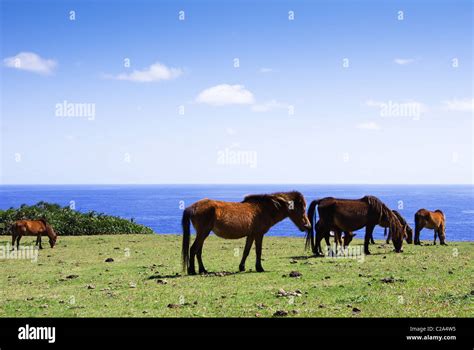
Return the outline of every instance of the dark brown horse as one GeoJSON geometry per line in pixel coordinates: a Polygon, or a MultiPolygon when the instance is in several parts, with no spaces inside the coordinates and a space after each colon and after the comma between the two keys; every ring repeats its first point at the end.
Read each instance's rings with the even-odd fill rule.
{"type": "MultiPolygon", "coordinates": [[[[335,230],[337,231],[333,231],[334,235],[334,240],[337,251],[338,246],[345,248],[349,245],[352,240],[356,235],[355,233],[351,232],[344,232],[344,235],[342,235],[342,232],[335,230]]],[[[315,224],[314,228],[316,232],[321,232],[326,242],[326,247],[330,247],[330,230],[325,230],[319,219],[315,224]]],[[[313,246],[315,242],[311,242],[311,236],[310,240],[306,242],[306,248],[309,248],[310,245],[313,246]]],[[[322,254],[322,250],[320,246],[318,248],[318,253],[322,254]]]]}
{"type": "MultiPolygon", "coordinates": [[[[413,240],[413,231],[412,229],[398,211],[394,210],[392,210],[392,211],[395,215],[399,221],[402,226],[403,226],[404,236],[405,239],[408,244],[412,244],[413,240]]],[[[389,233],[387,234],[388,225],[385,222],[384,230],[384,236],[386,236],[386,242],[388,245],[391,239],[391,234],[389,233]]]]}
{"type": "Polygon", "coordinates": [[[333,231],[338,234],[342,232],[352,232],[360,229],[364,227],[366,228],[364,243],[364,250],[365,254],[370,254],[369,248],[369,243],[375,226],[384,224],[388,225],[396,252],[400,252],[403,244],[403,228],[397,218],[387,206],[377,198],[373,196],[366,196],[360,199],[338,199],[329,197],[318,200],[312,201],[308,210],[308,215],[313,225],[315,217],[316,206],[318,206],[318,212],[320,219],[320,232],[316,231],[316,242],[314,242],[314,232],[313,228],[308,230],[306,238],[306,247],[311,246],[314,254],[319,255],[321,251],[320,241],[326,235],[328,231],[333,231]]]}
{"type": "Polygon", "coordinates": [[[446,225],[444,213],[440,210],[431,211],[424,209],[419,209],[415,214],[415,245],[421,245],[419,237],[420,236],[420,232],[423,228],[434,229],[434,240],[433,244],[437,244],[436,243],[437,234],[439,236],[440,244],[442,245],[446,245],[445,225],[446,225]]]}
{"type": "Polygon", "coordinates": [[[19,220],[14,222],[11,227],[12,233],[12,249],[14,248],[16,240],[17,250],[19,247],[20,241],[23,236],[37,236],[36,245],[39,244],[39,248],[42,249],[41,238],[42,235],[47,235],[49,238],[49,242],[52,249],[56,243],[57,235],[51,225],[50,225],[43,219],[38,220],[19,220]]]}
{"type": "Polygon", "coordinates": [[[274,225],[288,217],[302,232],[310,229],[310,223],[306,214],[306,201],[301,193],[294,191],[269,194],[246,196],[242,202],[228,202],[205,199],[200,200],[185,209],[182,218],[183,235],[182,252],[183,269],[187,269],[188,274],[195,274],[195,267],[194,262],[196,255],[199,266],[199,273],[207,273],[203,264],[201,255],[204,241],[212,231],[219,237],[227,239],[237,239],[247,237],[242,259],[239,266],[239,271],[245,271],[245,262],[254,241],[256,246],[256,269],[259,273],[264,271],[261,264],[262,244],[264,234],[274,225]],[[190,222],[196,230],[196,238],[190,249],[190,222]]]}

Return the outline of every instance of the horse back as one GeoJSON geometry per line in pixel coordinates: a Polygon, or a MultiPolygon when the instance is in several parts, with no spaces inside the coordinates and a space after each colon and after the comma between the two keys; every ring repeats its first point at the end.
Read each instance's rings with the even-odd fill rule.
{"type": "Polygon", "coordinates": [[[318,206],[318,211],[322,220],[332,228],[330,229],[336,228],[336,227],[345,231],[354,231],[359,229],[366,225],[367,223],[368,204],[365,202],[360,200],[344,199],[338,199],[330,198],[326,201],[322,202],[323,206],[318,206]]]}
{"type": "Polygon", "coordinates": [[[45,233],[46,231],[46,224],[41,220],[17,220],[13,225],[13,230],[16,234],[25,235],[40,235],[45,233]]]}
{"type": "Polygon", "coordinates": [[[430,229],[435,229],[444,224],[444,215],[442,212],[438,211],[430,211],[425,209],[421,209],[416,212],[415,217],[415,223],[422,225],[430,229]]]}

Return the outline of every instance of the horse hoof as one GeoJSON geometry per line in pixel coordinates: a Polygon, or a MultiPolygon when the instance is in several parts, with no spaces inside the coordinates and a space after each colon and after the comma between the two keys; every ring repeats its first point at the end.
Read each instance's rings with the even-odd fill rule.
{"type": "Polygon", "coordinates": [[[193,270],[188,270],[188,275],[196,275],[196,272],[193,270]]]}
{"type": "Polygon", "coordinates": [[[208,271],[204,269],[205,270],[201,270],[200,269],[199,274],[208,274],[208,271]]]}
{"type": "Polygon", "coordinates": [[[239,266],[239,272],[245,272],[246,268],[245,270],[245,266],[239,266]]]}
{"type": "Polygon", "coordinates": [[[258,272],[265,272],[263,268],[261,267],[257,267],[256,270],[258,272]]]}

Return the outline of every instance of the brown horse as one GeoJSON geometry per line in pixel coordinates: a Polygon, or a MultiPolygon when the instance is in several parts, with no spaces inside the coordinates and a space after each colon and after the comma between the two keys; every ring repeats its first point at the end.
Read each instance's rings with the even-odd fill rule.
{"type": "MultiPolygon", "coordinates": [[[[364,243],[364,254],[370,254],[369,247],[370,238],[376,225],[387,224],[392,234],[394,247],[396,252],[400,252],[403,244],[403,228],[395,215],[386,205],[377,198],[373,196],[366,196],[359,199],[338,199],[329,197],[318,200],[312,201],[308,209],[308,216],[313,224],[315,217],[316,206],[318,206],[318,212],[320,219],[320,232],[316,232],[316,242],[314,242],[314,233],[312,228],[307,232],[306,241],[306,247],[311,246],[314,254],[319,255],[321,251],[320,241],[326,235],[328,231],[340,232],[352,232],[360,229],[364,227],[366,228],[364,243]]],[[[312,225],[316,230],[318,228],[312,225]]]]}
{"type": "MultiPolygon", "coordinates": [[[[405,239],[408,244],[412,244],[413,238],[413,231],[412,229],[398,211],[394,210],[391,211],[395,214],[395,215],[399,221],[402,226],[403,226],[404,236],[405,239]]],[[[391,239],[391,234],[389,233],[387,234],[388,225],[386,223],[384,227],[383,225],[381,226],[385,228],[384,231],[384,236],[386,236],[386,242],[388,245],[391,239]]]]}
{"type": "Polygon", "coordinates": [[[264,234],[274,225],[288,217],[302,232],[309,229],[310,223],[306,213],[306,201],[301,193],[294,191],[269,194],[246,196],[242,202],[228,202],[205,199],[200,200],[185,209],[182,218],[183,235],[182,252],[183,269],[187,269],[189,275],[195,274],[194,260],[196,255],[199,266],[199,273],[207,273],[203,264],[201,255],[204,241],[212,231],[219,237],[227,239],[237,239],[247,237],[242,259],[239,266],[239,271],[245,271],[245,262],[254,241],[256,248],[256,269],[259,273],[264,271],[261,264],[262,244],[264,234]],[[196,238],[190,249],[190,221],[196,231],[196,238]]]}
{"type": "Polygon", "coordinates": [[[49,238],[49,242],[52,249],[56,243],[57,235],[51,226],[43,219],[38,220],[19,220],[13,223],[11,228],[12,230],[12,250],[15,245],[15,240],[18,250],[22,236],[37,236],[36,245],[39,244],[39,248],[42,249],[41,238],[42,235],[47,235],[49,238]]]}
{"type": "MultiPolygon", "coordinates": [[[[344,248],[346,248],[357,234],[350,232],[344,232],[344,235],[342,235],[342,232],[335,230],[337,231],[333,231],[335,244],[337,251],[338,244],[344,248]]],[[[319,219],[314,227],[316,232],[322,232],[326,243],[326,247],[330,247],[330,231],[324,229],[319,219]]],[[[309,248],[310,244],[312,247],[315,243],[310,241],[306,241],[306,248],[309,248]]],[[[322,250],[320,246],[318,248],[318,252],[322,254],[322,250]]]]}
{"type": "Polygon", "coordinates": [[[437,244],[436,243],[437,234],[439,236],[440,244],[442,245],[446,245],[445,224],[445,218],[444,213],[440,210],[431,211],[424,209],[419,209],[415,214],[415,245],[421,245],[419,237],[420,236],[420,232],[423,228],[434,229],[434,240],[433,244],[437,244]]]}

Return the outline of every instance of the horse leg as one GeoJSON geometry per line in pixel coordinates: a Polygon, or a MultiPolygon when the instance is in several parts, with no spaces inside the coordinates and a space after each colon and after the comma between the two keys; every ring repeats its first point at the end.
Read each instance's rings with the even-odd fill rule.
{"type": "Polygon", "coordinates": [[[264,234],[257,234],[255,238],[256,254],[256,271],[259,272],[264,272],[264,270],[261,264],[262,247],[263,235],[264,234]]]}
{"type": "Polygon", "coordinates": [[[253,245],[254,237],[252,233],[251,235],[247,236],[244,250],[242,258],[239,266],[239,270],[240,272],[244,272],[245,270],[245,263],[251,249],[252,243],[253,245]]]}
{"type": "Polygon", "coordinates": [[[39,249],[43,249],[41,239],[41,235],[38,235],[37,238],[36,245],[40,244],[39,245],[39,249]]]}
{"type": "Polygon", "coordinates": [[[338,230],[336,230],[335,232],[334,230],[335,238],[335,243],[336,256],[339,255],[339,247],[342,246],[342,242],[341,238],[342,232],[338,230]]]}
{"type": "Polygon", "coordinates": [[[421,245],[420,238],[420,233],[424,226],[424,223],[421,222],[421,218],[415,216],[415,235],[414,244],[417,245],[421,245]]]}
{"type": "Polygon", "coordinates": [[[202,258],[202,254],[203,244],[205,242],[202,242],[197,252],[197,257],[199,268],[199,274],[206,274],[208,273],[203,264],[202,258]]]}
{"type": "Polygon", "coordinates": [[[199,240],[201,240],[202,235],[201,231],[197,231],[196,233],[196,237],[190,249],[190,253],[188,271],[188,275],[194,275],[196,274],[195,269],[195,257],[197,253],[199,245],[199,240]]]}
{"type": "Polygon", "coordinates": [[[12,251],[14,250],[15,246],[15,242],[18,236],[14,234],[12,234],[12,251]]]}
{"type": "Polygon", "coordinates": [[[16,242],[17,244],[17,249],[19,249],[20,241],[22,237],[23,236],[19,235],[18,234],[16,242]]]}
{"type": "MultiPolygon", "coordinates": [[[[329,252],[332,252],[331,248],[330,237],[330,231],[324,231],[323,234],[324,240],[325,238],[326,245],[326,249],[328,253],[328,254],[332,254],[329,252]]],[[[322,250],[321,245],[322,237],[321,240],[319,242],[319,252],[323,257],[324,255],[324,254],[322,250]]]]}
{"type": "Polygon", "coordinates": [[[210,232],[210,231],[200,234],[198,233],[195,241],[191,247],[190,254],[190,267],[192,267],[192,271],[195,271],[194,266],[194,257],[197,256],[198,263],[199,267],[199,272],[200,274],[207,273],[207,272],[203,264],[202,257],[202,253],[203,245],[205,240],[208,236],[210,232]]]}
{"type": "Polygon", "coordinates": [[[373,233],[372,233],[370,238],[370,242],[371,244],[375,244],[374,238],[373,237],[373,233]]]}
{"type": "Polygon", "coordinates": [[[434,238],[433,245],[436,245],[436,240],[438,233],[438,231],[435,227],[434,232],[434,238]]]}
{"type": "Polygon", "coordinates": [[[446,236],[445,235],[445,229],[444,225],[441,225],[439,229],[439,234],[440,244],[443,245],[447,245],[445,241],[446,236]]]}
{"type": "Polygon", "coordinates": [[[325,232],[319,232],[316,236],[315,251],[312,252],[316,255],[314,256],[322,256],[324,255],[322,250],[321,243],[322,239],[324,238],[326,241],[327,246],[329,247],[329,237],[327,237],[325,232]]]}
{"type": "Polygon", "coordinates": [[[372,236],[373,231],[375,227],[375,225],[367,225],[366,227],[366,231],[364,241],[364,254],[369,255],[370,255],[369,246],[370,241],[370,237],[372,236]]]}

